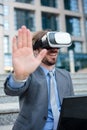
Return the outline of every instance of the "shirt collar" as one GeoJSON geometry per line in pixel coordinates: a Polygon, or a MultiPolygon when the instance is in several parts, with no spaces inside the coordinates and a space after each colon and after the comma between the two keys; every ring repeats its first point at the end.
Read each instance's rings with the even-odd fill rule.
{"type": "MultiPolygon", "coordinates": [[[[49,70],[42,66],[40,66],[44,72],[46,76],[48,75],[49,71],[49,70]]],[[[55,66],[51,71],[54,73],[55,73],[55,66]]]]}

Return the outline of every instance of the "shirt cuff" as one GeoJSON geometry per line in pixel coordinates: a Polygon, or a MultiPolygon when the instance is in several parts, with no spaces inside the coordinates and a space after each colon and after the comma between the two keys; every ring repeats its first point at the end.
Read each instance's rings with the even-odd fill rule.
{"type": "Polygon", "coordinates": [[[9,79],[8,83],[11,88],[19,88],[23,87],[26,81],[26,80],[22,82],[18,82],[17,80],[14,80],[13,75],[12,77],[12,73],[9,78],[9,79]]]}

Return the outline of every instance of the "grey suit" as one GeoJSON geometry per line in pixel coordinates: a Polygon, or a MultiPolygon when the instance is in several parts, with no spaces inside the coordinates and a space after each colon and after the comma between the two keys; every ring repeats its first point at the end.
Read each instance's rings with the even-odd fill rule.
{"type": "MultiPolygon", "coordinates": [[[[48,112],[48,98],[47,83],[46,78],[44,73],[40,67],[38,67],[36,71],[30,75],[30,76],[24,86],[21,88],[12,89],[8,84],[9,77],[6,79],[4,87],[5,93],[12,96],[19,96],[20,108],[20,112],[16,121],[14,125],[13,130],[42,130],[45,124],[47,118],[48,112]]],[[[58,91],[61,105],[62,103],[62,101],[65,96],[69,96],[73,95],[73,88],[71,78],[68,71],[59,69],[56,68],[56,80],[58,85],[58,91]]]]}

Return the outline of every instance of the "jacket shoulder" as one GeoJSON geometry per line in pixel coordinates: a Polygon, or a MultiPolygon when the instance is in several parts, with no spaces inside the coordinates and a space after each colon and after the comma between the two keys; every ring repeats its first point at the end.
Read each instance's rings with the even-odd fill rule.
{"type": "Polygon", "coordinates": [[[70,72],[64,69],[56,68],[56,72],[61,75],[65,77],[70,77],[70,72]]]}

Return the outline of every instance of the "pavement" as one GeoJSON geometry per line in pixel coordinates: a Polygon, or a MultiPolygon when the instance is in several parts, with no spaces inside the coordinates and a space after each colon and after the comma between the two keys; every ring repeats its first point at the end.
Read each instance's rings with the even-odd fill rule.
{"type": "MultiPolygon", "coordinates": [[[[16,103],[7,103],[3,104],[5,103],[1,104],[0,105],[0,113],[4,113],[17,112],[19,111],[19,103],[18,102],[16,103]]],[[[1,129],[0,128],[0,130],[1,130],[1,129]]]]}
{"type": "MultiPolygon", "coordinates": [[[[3,114],[12,112],[12,113],[20,111],[19,110],[19,103],[6,103],[4,104],[0,104],[0,114],[3,114]]],[[[13,125],[0,125],[0,130],[12,130],[13,125]]]]}
{"type": "Polygon", "coordinates": [[[87,73],[87,68],[83,68],[85,69],[81,69],[76,73],[87,73]]]}
{"type": "Polygon", "coordinates": [[[0,130],[12,130],[13,125],[6,125],[4,126],[0,126],[0,130]]]}

